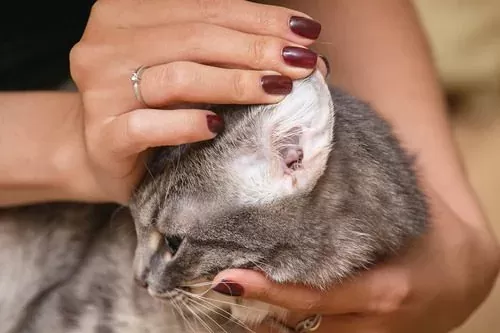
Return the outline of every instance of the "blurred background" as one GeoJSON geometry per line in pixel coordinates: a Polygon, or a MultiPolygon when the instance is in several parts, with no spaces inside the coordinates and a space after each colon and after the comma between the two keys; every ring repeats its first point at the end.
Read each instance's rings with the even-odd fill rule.
{"type": "MultiPolygon", "coordinates": [[[[500,0],[414,0],[431,43],[442,82],[449,96],[450,110],[455,136],[465,162],[470,179],[497,234],[500,239],[500,0]]],[[[487,300],[465,325],[453,333],[500,333],[500,278],[495,289],[487,300]]]]}

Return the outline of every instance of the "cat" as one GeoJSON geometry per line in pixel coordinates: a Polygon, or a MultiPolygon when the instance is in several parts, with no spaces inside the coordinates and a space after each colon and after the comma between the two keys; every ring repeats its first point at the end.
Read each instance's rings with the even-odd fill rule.
{"type": "Polygon", "coordinates": [[[257,301],[222,295],[211,289],[212,280],[218,272],[227,268],[242,268],[258,270],[277,283],[298,283],[324,290],[386,259],[403,252],[427,230],[429,215],[426,197],[420,189],[412,157],[403,149],[388,123],[365,103],[335,88],[330,89],[320,73],[316,72],[307,78],[294,82],[293,92],[281,102],[273,105],[229,106],[214,106],[212,110],[224,118],[226,130],[212,141],[173,147],[160,147],[152,152],[147,175],[135,191],[129,207],[75,203],[48,203],[0,210],[0,333],[57,332],[151,332],[244,332],[262,321],[279,322],[286,316],[287,310],[257,301]]]}

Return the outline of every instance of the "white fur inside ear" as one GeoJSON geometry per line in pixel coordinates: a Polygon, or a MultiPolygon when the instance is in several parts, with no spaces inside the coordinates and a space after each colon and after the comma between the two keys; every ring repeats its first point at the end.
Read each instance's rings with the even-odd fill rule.
{"type": "Polygon", "coordinates": [[[251,152],[246,155],[234,157],[231,166],[234,184],[238,186],[234,191],[242,203],[253,204],[270,202],[288,195],[309,191],[315,186],[316,182],[325,170],[331,148],[333,136],[334,112],[331,96],[327,84],[320,73],[316,72],[306,79],[294,82],[293,92],[281,102],[271,107],[264,107],[261,113],[262,127],[256,151],[251,152]]]}

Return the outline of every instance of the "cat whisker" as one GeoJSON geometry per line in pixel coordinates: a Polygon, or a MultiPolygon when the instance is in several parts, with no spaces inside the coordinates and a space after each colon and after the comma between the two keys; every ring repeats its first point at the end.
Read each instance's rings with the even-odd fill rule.
{"type": "Polygon", "coordinates": [[[196,329],[191,325],[191,323],[185,316],[177,301],[173,300],[171,302],[176,311],[181,317],[183,321],[193,333],[196,333],[196,329]]]}
{"type": "Polygon", "coordinates": [[[184,284],[179,287],[201,287],[209,285],[212,285],[213,282],[209,281],[205,282],[202,282],[190,284],[184,284]]]}
{"type": "MultiPolygon", "coordinates": [[[[216,311],[211,307],[203,304],[202,303],[197,301],[190,297],[189,300],[197,305],[202,307],[207,310],[211,312],[215,312],[215,313],[220,315],[224,318],[230,320],[232,319],[231,316],[228,317],[216,311]]],[[[226,333],[228,332],[215,320],[207,314],[202,312],[202,314],[212,321],[213,322],[226,333]]]]}
{"type": "Polygon", "coordinates": [[[251,307],[240,304],[234,303],[232,302],[215,299],[210,298],[202,296],[202,295],[192,293],[182,290],[183,291],[180,291],[188,296],[196,297],[194,298],[200,299],[211,302],[216,302],[230,305],[243,308],[249,310],[253,311],[268,312],[265,310],[251,307]]]}
{"type": "Polygon", "coordinates": [[[147,165],[148,164],[144,161],[143,160],[143,164],[146,170],[151,177],[152,180],[155,186],[158,186],[157,179],[156,180],[150,169],[147,165]]]}
{"type": "Polygon", "coordinates": [[[187,310],[191,312],[194,317],[206,328],[208,332],[213,333],[214,333],[213,331],[207,323],[188,305],[187,302],[182,301],[183,305],[187,310]]]}
{"type": "Polygon", "coordinates": [[[186,287],[191,288],[198,287],[207,287],[206,290],[202,291],[201,293],[197,293],[197,295],[201,295],[201,296],[205,295],[209,292],[211,291],[213,282],[205,282],[207,283],[203,283],[188,285],[183,285],[179,287],[186,287]]]}
{"type": "Polygon", "coordinates": [[[251,263],[253,264],[262,271],[267,271],[264,268],[264,267],[273,268],[272,266],[263,262],[259,261],[250,260],[251,263]]]}
{"type": "MultiPolygon", "coordinates": [[[[201,302],[204,302],[214,309],[209,309],[209,310],[216,313],[220,315],[224,318],[250,332],[255,333],[252,329],[243,322],[232,317],[231,313],[218,306],[211,301],[218,301],[204,297],[200,297],[194,294],[190,295],[186,294],[191,300],[193,302],[201,306],[203,306],[194,299],[196,299],[201,302]],[[218,311],[223,311],[221,312],[218,311]]],[[[241,305],[228,302],[222,302],[227,304],[232,305],[240,306],[241,305]]],[[[254,310],[249,307],[244,307],[247,309],[254,310]]],[[[254,309],[257,310],[259,309],[254,309]]]]}

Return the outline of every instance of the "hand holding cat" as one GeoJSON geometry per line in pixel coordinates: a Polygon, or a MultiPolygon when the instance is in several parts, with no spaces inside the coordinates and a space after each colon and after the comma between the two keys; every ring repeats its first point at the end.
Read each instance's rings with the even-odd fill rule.
{"type": "MultiPolygon", "coordinates": [[[[323,314],[322,322],[316,333],[423,333],[441,333],[446,332],[460,325],[485,297],[492,283],[499,265],[495,258],[478,262],[475,254],[482,245],[478,241],[477,233],[457,217],[436,194],[428,190],[434,222],[430,233],[404,255],[382,264],[324,292],[294,285],[282,285],[271,282],[258,272],[243,270],[228,270],[220,273],[214,281],[224,280],[226,285],[234,284],[241,287],[244,298],[256,299],[286,308],[294,312],[289,321],[289,326],[293,327],[301,320],[314,314],[323,314]],[[483,288],[477,285],[478,281],[484,281],[483,288]],[[476,272],[482,277],[469,273],[476,272]]],[[[267,332],[269,328],[261,328],[261,332],[267,332]]]]}
{"type": "Polygon", "coordinates": [[[177,1],[112,1],[100,0],[94,5],[84,36],[71,52],[71,67],[72,75],[82,95],[84,110],[85,142],[92,168],[103,188],[113,200],[125,203],[144,170],[141,155],[147,148],[162,145],[174,145],[211,139],[223,128],[222,120],[209,111],[193,107],[193,103],[239,104],[272,103],[281,100],[291,89],[291,80],[304,77],[311,73],[317,64],[317,55],[305,48],[319,36],[321,26],[302,13],[279,7],[255,4],[245,1],[184,1],[180,7],[177,1]],[[141,66],[148,66],[141,74],[138,90],[142,104],[135,96],[130,76],[141,66]]]}

